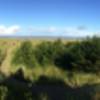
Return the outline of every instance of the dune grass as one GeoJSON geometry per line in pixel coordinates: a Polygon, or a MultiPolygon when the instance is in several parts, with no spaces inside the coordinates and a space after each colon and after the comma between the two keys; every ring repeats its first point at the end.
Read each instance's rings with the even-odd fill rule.
{"type": "MultiPolygon", "coordinates": [[[[58,78],[65,81],[66,84],[70,84],[69,85],[74,87],[75,86],[81,86],[85,84],[89,84],[100,83],[100,74],[87,73],[75,72],[70,73],[70,72],[62,70],[63,69],[60,69],[53,65],[49,65],[44,67],[39,66],[31,68],[26,68],[23,66],[13,66],[11,65],[11,61],[13,54],[14,50],[20,45],[22,41],[25,41],[20,39],[19,40],[17,39],[0,39],[0,45],[1,47],[6,49],[7,50],[7,54],[6,58],[3,63],[1,67],[0,68],[0,69],[4,74],[9,76],[10,74],[14,73],[20,68],[22,68],[24,72],[25,77],[30,79],[34,81],[35,80],[36,80],[42,75],[44,75],[48,77],[53,77],[58,78]]],[[[32,40],[31,38],[30,42],[31,41],[34,46],[35,46],[43,41],[44,40],[37,40],[39,39],[32,40]]],[[[64,43],[67,41],[63,40],[64,43]]],[[[69,41],[72,42],[74,41],[69,41]]],[[[46,39],[45,41],[47,41],[46,39]]]]}

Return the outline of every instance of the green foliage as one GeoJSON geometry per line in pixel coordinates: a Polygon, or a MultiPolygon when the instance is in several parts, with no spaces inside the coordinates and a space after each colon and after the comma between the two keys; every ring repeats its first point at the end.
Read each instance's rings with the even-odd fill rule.
{"type": "Polygon", "coordinates": [[[49,61],[52,59],[53,55],[53,47],[51,42],[42,42],[41,44],[37,45],[36,49],[35,50],[35,55],[37,62],[41,65],[45,65],[49,63],[49,64],[53,61],[49,61]]]}
{"type": "Polygon", "coordinates": [[[39,44],[33,49],[31,42],[27,41],[23,42],[19,48],[17,50],[13,59],[13,63],[20,65],[19,64],[26,66],[30,66],[31,67],[36,65],[36,63],[42,66],[47,65],[52,65],[52,64],[57,66],[58,67],[63,69],[72,71],[73,70],[88,72],[95,72],[100,71],[100,38],[95,37],[93,38],[88,38],[85,40],[79,42],[69,43],[64,44],[61,40],[59,40],[52,42],[48,42],[50,41],[43,42],[39,44]]]}
{"type": "Polygon", "coordinates": [[[60,48],[64,48],[62,47],[58,47],[61,53],[57,53],[57,58],[56,56],[55,62],[56,66],[57,66],[66,70],[71,70],[69,71],[74,70],[78,71],[91,72],[99,72],[100,70],[100,38],[97,38],[95,37],[91,39],[88,38],[88,39],[82,41],[69,44],[67,44],[63,47],[65,48],[63,49],[60,48]]]}
{"type": "Polygon", "coordinates": [[[98,38],[93,39],[95,38],[86,40],[74,45],[73,49],[72,47],[70,51],[74,60],[72,63],[72,66],[76,68],[78,70],[84,71],[87,72],[91,72],[100,71],[100,66],[98,62],[100,62],[100,39],[98,38]]]}
{"type": "Polygon", "coordinates": [[[55,64],[55,61],[56,57],[57,57],[63,53],[65,48],[63,42],[62,44],[61,40],[58,40],[54,42],[43,42],[38,45],[37,46],[35,50],[35,55],[37,62],[41,65],[45,65],[50,64],[48,65],[52,64],[55,64]]]}
{"type": "Polygon", "coordinates": [[[30,41],[25,41],[25,43],[24,41],[16,51],[13,58],[12,63],[18,65],[23,65],[27,67],[31,67],[35,66],[35,62],[36,64],[35,60],[33,50],[34,52],[32,45],[30,41]]]}
{"type": "Polygon", "coordinates": [[[6,57],[6,51],[0,48],[0,66],[1,66],[3,62],[6,57]]]}
{"type": "Polygon", "coordinates": [[[5,99],[7,92],[7,87],[3,86],[0,86],[0,100],[5,100],[5,99]]]}

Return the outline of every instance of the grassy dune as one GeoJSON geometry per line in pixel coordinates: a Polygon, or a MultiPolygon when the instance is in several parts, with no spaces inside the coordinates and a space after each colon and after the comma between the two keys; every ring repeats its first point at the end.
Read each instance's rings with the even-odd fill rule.
{"type": "MultiPolygon", "coordinates": [[[[4,39],[0,39],[0,48],[5,49],[7,54],[5,59],[0,67],[0,71],[6,76],[6,80],[4,84],[6,87],[0,87],[0,92],[3,98],[5,92],[6,94],[9,95],[9,91],[10,91],[12,91],[10,95],[10,97],[17,98],[16,95],[16,91],[21,95],[23,99],[23,95],[20,91],[27,92],[27,89],[29,89],[28,92],[33,91],[34,93],[34,88],[37,92],[37,94],[39,99],[34,99],[37,100],[55,100],[56,97],[58,99],[56,100],[100,100],[100,92],[98,86],[96,91],[95,91],[94,84],[100,84],[100,74],[92,73],[73,72],[69,72],[62,69],[60,69],[53,65],[49,65],[44,67],[38,66],[39,67],[28,68],[24,66],[15,66],[11,64],[11,62],[14,52],[16,49],[16,48],[20,46],[20,44],[26,39],[15,39],[11,38],[7,39],[8,38],[2,38],[4,39]],[[24,84],[19,82],[21,81],[17,80],[16,79],[16,74],[20,68],[23,70],[24,79],[21,75],[20,77],[22,77],[22,80],[31,80],[31,87],[28,87],[26,83],[24,84]],[[64,82],[65,85],[66,83],[66,87],[58,87],[54,85],[49,85],[53,82],[49,83],[47,82],[51,81],[49,79],[53,79],[52,81],[56,82],[56,80],[59,80],[64,82]],[[44,77],[49,78],[46,80],[44,79],[45,83],[41,83],[40,77],[42,76],[46,76],[44,77]],[[37,84],[36,88],[33,84],[36,82],[40,82],[40,83],[39,87],[37,84]],[[47,87],[44,87],[46,86],[41,84],[47,84],[47,87]],[[17,89],[16,87],[20,87],[20,90],[17,89]],[[51,91],[56,91],[54,93],[51,91]],[[13,77],[15,77],[14,81],[13,78],[13,77]],[[5,88],[8,87],[8,89],[8,90],[5,88]],[[7,94],[6,92],[8,91],[8,92],[7,94]],[[9,89],[11,88],[11,90],[9,89]],[[41,93],[40,91],[41,89],[41,93]],[[93,92],[94,90],[95,92],[93,92]],[[55,87],[55,90],[54,89],[55,87]],[[92,99],[91,98],[92,96],[92,99]]],[[[53,42],[54,40],[33,39],[32,39],[29,40],[32,42],[33,46],[35,46],[43,41],[49,41],[53,42]]],[[[73,41],[63,40],[63,43],[74,42],[76,41],[73,41]]],[[[59,81],[57,81],[57,84],[59,84],[59,81]]],[[[32,94],[34,98],[36,96],[32,94]]],[[[32,100],[28,98],[27,100],[32,100]]],[[[5,100],[5,99],[1,99],[1,100],[5,100]]],[[[55,82],[54,84],[56,84],[55,82]]],[[[18,98],[19,100],[19,97],[18,98]]]]}
{"type": "MultiPolygon", "coordinates": [[[[54,39],[49,40],[51,39],[42,39],[44,38],[38,39],[33,38],[35,39],[27,39],[21,38],[23,39],[13,38],[1,38],[0,41],[0,47],[6,49],[7,53],[6,59],[4,61],[0,69],[2,69],[0,70],[6,74],[9,74],[12,69],[12,65],[10,64],[11,60],[11,59],[13,55],[14,50],[24,41],[27,40],[31,41],[34,46],[35,46],[43,41],[51,41],[52,42],[56,40],[54,39]]],[[[67,40],[62,40],[63,43],[66,43],[67,40]]],[[[72,42],[73,42],[73,40],[69,41],[72,42]]]]}
{"type": "MultiPolygon", "coordinates": [[[[29,69],[31,68],[26,68],[23,66],[13,66],[11,65],[11,61],[14,51],[21,43],[21,42],[25,40],[26,39],[19,39],[7,38],[9,39],[3,38],[5,39],[0,39],[0,47],[4,48],[5,50],[6,48],[7,54],[7,55],[5,59],[0,68],[1,72],[5,73],[4,74],[9,76],[10,74],[14,73],[20,68],[22,68],[24,72],[25,76],[26,77],[32,80],[37,79],[38,79],[39,76],[44,75],[45,75],[49,77],[54,77],[59,78],[63,80],[68,84],[72,86],[78,85],[79,86],[86,84],[100,83],[100,77],[99,79],[100,75],[98,74],[90,74],[92,73],[87,74],[74,72],[72,74],[72,78],[69,78],[68,76],[69,74],[70,73],[63,70],[59,69],[52,65],[42,68],[41,67],[41,66],[35,68],[29,69]]],[[[45,40],[45,41],[49,41],[53,42],[54,40],[33,39],[29,39],[32,43],[34,46],[40,43],[45,40]]],[[[72,42],[74,41],[63,40],[64,43],[68,42],[72,42]]]]}

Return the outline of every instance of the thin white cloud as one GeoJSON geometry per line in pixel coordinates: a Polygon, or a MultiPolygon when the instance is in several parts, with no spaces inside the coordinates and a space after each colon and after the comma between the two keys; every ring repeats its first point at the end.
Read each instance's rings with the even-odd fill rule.
{"type": "Polygon", "coordinates": [[[82,31],[87,30],[88,30],[88,27],[87,27],[83,25],[79,26],[78,25],[77,29],[82,31]]]}
{"type": "Polygon", "coordinates": [[[20,31],[20,26],[16,25],[14,25],[9,27],[3,26],[5,25],[0,25],[0,35],[14,35],[16,33],[20,31]]]}
{"type": "Polygon", "coordinates": [[[71,27],[57,27],[52,26],[48,27],[31,27],[29,28],[29,32],[30,32],[34,35],[38,34],[37,35],[39,34],[44,35],[51,35],[56,36],[54,35],[59,36],[91,36],[95,35],[95,34],[99,36],[100,34],[100,32],[99,31],[95,32],[97,31],[92,31],[89,29],[87,29],[89,28],[85,26],[71,27]]]}
{"type": "Polygon", "coordinates": [[[41,33],[46,32],[51,32],[49,33],[57,32],[59,30],[57,28],[52,26],[53,27],[31,27],[29,28],[29,32],[43,32],[41,33]]]}
{"type": "Polygon", "coordinates": [[[54,33],[52,32],[57,32],[59,30],[55,27],[49,27],[48,29],[47,27],[47,32],[54,33]]]}
{"type": "Polygon", "coordinates": [[[53,26],[49,27],[33,27],[29,28],[29,32],[37,34],[35,33],[46,33],[47,36],[48,34],[51,35],[49,34],[56,35],[63,35],[64,36],[71,35],[75,36],[73,35],[77,35],[84,34],[82,35],[89,34],[88,30],[85,30],[85,28],[83,29],[82,27],[81,29],[78,27],[56,27],[53,26]]]}
{"type": "Polygon", "coordinates": [[[96,35],[99,36],[100,34],[100,32],[99,31],[95,31],[94,29],[94,31],[85,26],[80,26],[76,27],[68,27],[64,28],[64,32],[63,33],[69,36],[92,36],[96,35]]]}

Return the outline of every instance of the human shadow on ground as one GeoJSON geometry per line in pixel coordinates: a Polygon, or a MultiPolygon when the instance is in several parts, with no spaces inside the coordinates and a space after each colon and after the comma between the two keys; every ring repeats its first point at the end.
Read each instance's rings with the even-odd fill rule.
{"type": "MultiPolygon", "coordinates": [[[[19,69],[15,74],[13,74],[7,78],[5,79],[4,80],[0,85],[2,86],[6,86],[8,90],[4,100],[45,100],[43,99],[48,100],[94,100],[93,97],[95,95],[96,91],[95,86],[97,89],[97,91],[100,95],[100,85],[87,85],[87,84],[81,87],[73,88],[66,84],[65,83],[65,82],[59,79],[55,78],[49,78],[45,76],[41,76],[37,81],[33,82],[31,80],[27,79],[24,78],[24,74],[22,70],[23,69],[19,69]]],[[[95,100],[100,100],[100,98],[98,99],[95,100]]]]}

